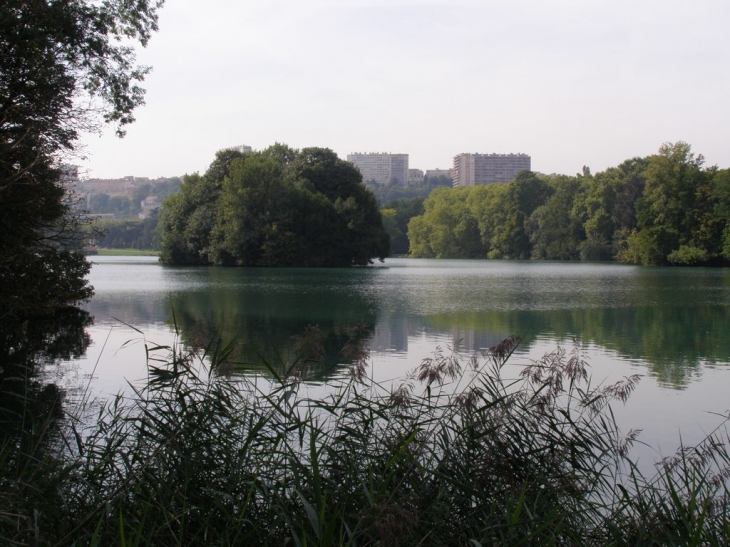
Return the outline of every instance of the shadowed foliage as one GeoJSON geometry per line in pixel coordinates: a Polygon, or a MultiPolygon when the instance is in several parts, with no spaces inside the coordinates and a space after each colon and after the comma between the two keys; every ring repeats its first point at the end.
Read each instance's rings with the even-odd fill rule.
{"type": "Polygon", "coordinates": [[[55,309],[87,299],[93,292],[84,279],[89,267],[81,254],[82,234],[79,226],[87,220],[74,211],[73,200],[66,187],[66,179],[73,173],[60,162],[74,151],[79,132],[97,127],[99,117],[115,125],[120,136],[125,125],[134,121],[133,112],[143,101],[144,91],[137,85],[150,69],[134,65],[133,41],[145,45],[157,27],[157,10],[163,3],[159,0],[88,2],[84,0],[6,0],[0,4],[0,303],[0,323],[21,320],[27,315],[55,309]]]}
{"type": "Polygon", "coordinates": [[[231,266],[270,266],[341,267],[371,264],[373,258],[383,259],[389,253],[389,239],[373,194],[361,183],[361,175],[353,165],[340,159],[330,149],[306,148],[299,151],[277,144],[261,152],[246,154],[228,150],[220,152],[205,175],[186,175],[180,193],[169,198],[163,205],[161,220],[163,239],[161,260],[168,264],[209,264],[231,266]]]}

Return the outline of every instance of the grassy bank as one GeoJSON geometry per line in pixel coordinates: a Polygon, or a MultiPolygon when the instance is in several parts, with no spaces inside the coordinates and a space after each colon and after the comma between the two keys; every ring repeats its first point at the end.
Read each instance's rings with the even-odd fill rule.
{"type": "Polygon", "coordinates": [[[150,250],[130,249],[98,249],[96,254],[102,256],[159,256],[159,251],[150,250]]]}
{"type": "Polygon", "coordinates": [[[354,342],[343,350],[353,363],[350,376],[321,398],[311,398],[301,382],[321,346],[316,328],[298,341],[299,358],[283,376],[270,367],[270,379],[239,379],[220,375],[232,348],[213,345],[200,351],[149,347],[149,381],[129,399],[117,398],[96,411],[92,419],[72,416],[59,431],[40,423],[11,443],[6,439],[0,455],[0,537],[9,545],[235,546],[240,545],[464,546],[509,545],[727,545],[730,540],[728,482],[730,459],[724,425],[697,447],[684,447],[660,465],[655,476],[644,478],[628,457],[637,432],[620,433],[613,419],[611,404],[624,404],[638,380],[634,376],[611,386],[592,386],[579,348],[557,349],[521,371],[507,364],[518,340],[510,338],[478,359],[465,359],[456,351],[439,351],[396,386],[379,386],[366,379],[368,349],[354,342]]]}

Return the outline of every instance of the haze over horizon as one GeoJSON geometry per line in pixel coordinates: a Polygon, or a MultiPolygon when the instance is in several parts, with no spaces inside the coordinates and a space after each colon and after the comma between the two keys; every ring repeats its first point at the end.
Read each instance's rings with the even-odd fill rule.
{"type": "Polygon", "coordinates": [[[204,171],[220,148],[244,144],[260,149],[280,141],[296,148],[315,146],[331,148],[343,159],[351,152],[409,153],[411,169],[450,168],[453,156],[461,152],[530,154],[535,172],[575,174],[586,164],[596,173],[632,157],[654,154],[663,142],[686,141],[711,164],[730,168],[730,70],[730,46],[724,29],[730,17],[730,3],[719,0],[630,2],[626,1],[446,0],[254,0],[242,3],[225,0],[212,0],[204,6],[190,0],[168,0],[160,15],[160,30],[138,54],[138,63],[154,67],[144,83],[147,105],[139,109],[125,139],[117,139],[111,130],[82,138],[89,159],[81,164],[84,176],[101,178],[174,176],[204,171]]]}

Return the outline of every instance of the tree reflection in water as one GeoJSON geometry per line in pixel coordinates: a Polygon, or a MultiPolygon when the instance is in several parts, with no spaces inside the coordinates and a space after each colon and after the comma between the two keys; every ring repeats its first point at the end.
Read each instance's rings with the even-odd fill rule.
{"type": "Polygon", "coordinates": [[[16,442],[21,450],[37,447],[42,438],[49,439],[48,434],[62,417],[62,404],[65,393],[58,385],[41,381],[38,376],[42,368],[59,360],[67,360],[82,356],[91,342],[85,327],[92,325],[92,319],[88,312],[74,307],[64,307],[52,314],[32,317],[20,322],[0,322],[0,359],[2,363],[0,373],[0,438],[4,441],[16,442]]]}

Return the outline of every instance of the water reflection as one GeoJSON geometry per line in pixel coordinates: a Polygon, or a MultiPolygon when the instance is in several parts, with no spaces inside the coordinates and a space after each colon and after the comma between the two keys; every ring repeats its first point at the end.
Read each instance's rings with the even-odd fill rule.
{"type": "Polygon", "coordinates": [[[275,363],[291,361],[292,336],[301,335],[307,325],[318,325],[325,336],[325,363],[314,373],[324,380],[347,361],[339,351],[361,324],[373,350],[400,360],[425,337],[434,340],[461,339],[465,350],[476,351],[490,347],[512,332],[524,336],[523,349],[527,351],[540,339],[563,341],[574,339],[613,353],[626,362],[639,363],[664,385],[681,388],[706,365],[727,365],[730,354],[730,272],[717,269],[643,268],[616,265],[483,261],[387,260],[385,267],[339,270],[184,268],[161,267],[151,260],[99,258],[91,279],[97,294],[87,307],[98,324],[124,322],[138,327],[166,325],[171,330],[176,323],[185,342],[199,344],[219,337],[238,340],[236,359],[244,369],[260,366],[261,355],[275,363]]]}
{"type": "Polygon", "coordinates": [[[212,339],[232,340],[236,342],[232,360],[240,372],[263,369],[262,360],[282,371],[296,360],[293,350],[297,342],[295,337],[302,336],[308,326],[316,326],[322,335],[323,359],[309,369],[308,378],[324,381],[331,375],[338,373],[338,365],[347,361],[340,351],[353,337],[366,338],[371,337],[377,318],[377,309],[358,290],[351,290],[352,286],[367,278],[368,273],[361,273],[360,278],[348,276],[334,270],[251,270],[241,277],[237,271],[228,269],[209,269],[205,274],[211,281],[204,294],[194,291],[177,293],[172,301],[175,321],[181,333],[183,341],[194,346],[204,346],[212,339]]]}
{"type": "Polygon", "coordinates": [[[52,429],[61,416],[61,406],[65,396],[64,390],[56,384],[41,380],[42,367],[51,365],[59,360],[67,360],[82,356],[91,342],[86,328],[91,324],[91,316],[85,311],[72,307],[58,309],[54,314],[30,317],[20,322],[0,322],[0,441],[11,437],[21,444],[27,443],[29,448],[41,438],[40,423],[52,429]]]}

